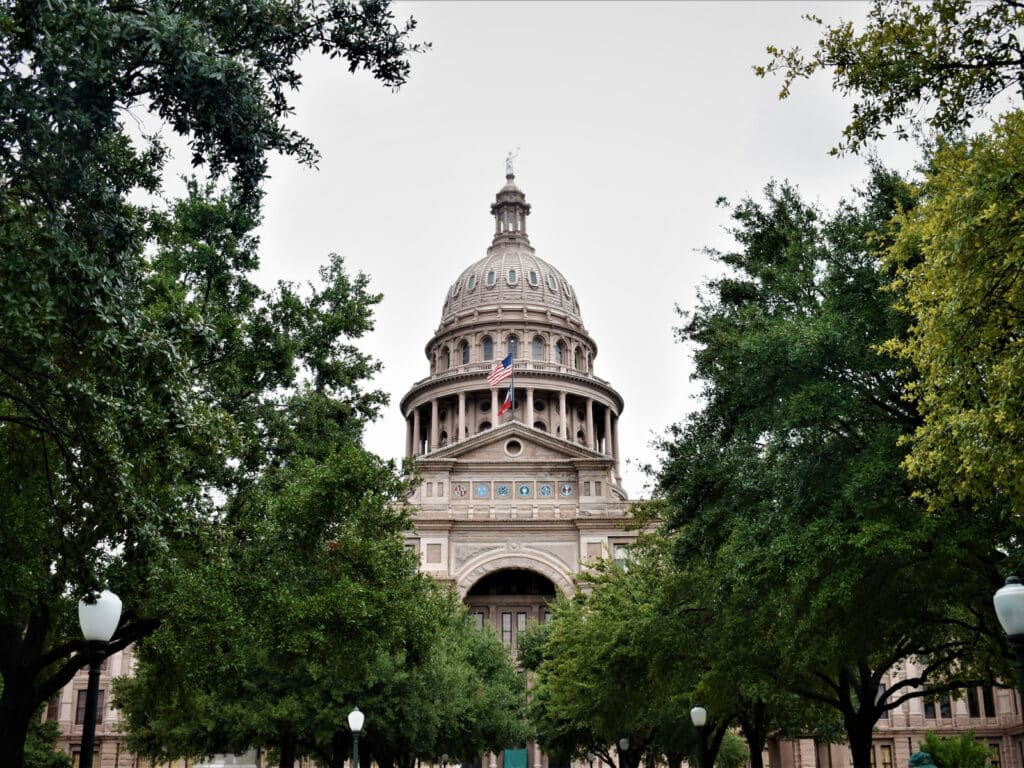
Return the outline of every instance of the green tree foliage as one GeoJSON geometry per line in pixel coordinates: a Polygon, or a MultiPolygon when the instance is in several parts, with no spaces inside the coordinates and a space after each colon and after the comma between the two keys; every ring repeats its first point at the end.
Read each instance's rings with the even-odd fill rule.
{"type": "MultiPolygon", "coordinates": [[[[635,547],[627,569],[606,561],[598,562],[586,579],[588,589],[570,600],[565,598],[554,605],[553,617],[544,627],[534,629],[525,639],[523,662],[536,673],[529,712],[539,741],[549,753],[568,758],[594,753],[610,766],[616,763],[615,755],[629,766],[637,766],[644,755],[678,766],[686,756],[695,753],[696,735],[689,716],[702,655],[691,607],[674,592],[675,577],[658,539],[635,547]],[[621,753],[615,746],[621,737],[629,738],[630,748],[621,753]]],[[[706,729],[710,762],[735,713],[712,713],[706,729]]]]}
{"type": "Polygon", "coordinates": [[[976,3],[969,0],[933,0],[924,4],[913,0],[873,0],[864,29],[858,32],[851,21],[827,27],[818,16],[805,17],[823,28],[817,46],[813,52],[769,46],[770,63],[754,68],[759,76],[782,73],[783,82],[780,97],[787,97],[794,80],[810,77],[821,69],[832,73],[834,90],[854,99],[851,119],[843,132],[843,140],[835,151],[857,151],[890,131],[906,139],[922,118],[933,128],[943,133],[958,132],[1004,91],[1013,90],[1024,96],[1024,53],[1019,32],[1024,23],[1024,5],[1015,0],[976,3]]]}
{"type": "Polygon", "coordinates": [[[739,736],[730,731],[725,734],[714,763],[715,768],[740,768],[748,762],[749,756],[747,745],[739,736]]]}
{"type": "Polygon", "coordinates": [[[749,199],[734,208],[736,251],[712,254],[728,271],[707,283],[697,308],[686,316],[679,339],[695,344],[696,376],[704,382],[705,407],[670,433],[659,486],[668,504],[678,569],[701,578],[711,618],[707,626],[713,648],[738,648],[727,660],[750,672],[752,683],[790,691],[840,716],[857,768],[869,768],[871,732],[880,715],[923,691],[950,690],[1004,669],[991,636],[996,623],[989,606],[995,573],[995,547],[1011,540],[990,519],[928,514],[901,467],[905,452],[899,440],[922,423],[903,397],[905,383],[896,362],[878,353],[879,344],[905,335],[906,318],[892,307],[891,274],[882,267],[879,254],[892,239],[887,223],[900,207],[911,205],[906,186],[895,176],[876,167],[860,199],[827,216],[806,203],[790,185],[770,184],[761,203],[749,199]],[[883,675],[912,658],[924,663],[920,672],[878,694],[883,675]]]}
{"type": "Polygon", "coordinates": [[[985,768],[994,755],[994,751],[985,744],[976,740],[973,730],[968,730],[955,737],[940,737],[933,732],[929,732],[919,746],[921,751],[926,752],[931,755],[938,768],[985,768]]]}
{"type": "Polygon", "coordinates": [[[960,144],[944,144],[934,153],[917,205],[900,218],[900,232],[888,255],[897,268],[897,288],[911,319],[910,335],[893,341],[887,348],[910,362],[916,378],[908,391],[924,420],[914,431],[906,464],[911,476],[920,479],[931,507],[937,510],[953,505],[1017,520],[1024,503],[1024,386],[1024,276],[1024,233],[1021,216],[1024,203],[1024,113],[1008,114],[990,133],[960,144]]]}
{"type": "Polygon", "coordinates": [[[160,618],[147,603],[155,569],[179,548],[197,546],[219,503],[284,455],[288,440],[278,428],[288,392],[305,376],[329,397],[334,417],[358,424],[382,399],[359,390],[373,364],[349,345],[369,327],[368,311],[375,302],[362,277],[350,280],[336,259],[325,269],[323,289],[260,289],[247,278],[255,268],[260,185],[270,151],[312,162],[316,155],[309,142],[286,127],[289,91],[300,84],[295,61],[308,50],[346,59],[351,70],[365,68],[387,85],[399,86],[408,75],[411,25],[395,26],[387,2],[222,2],[184,5],[156,0],[124,4],[65,0],[56,3],[8,2],[0,6],[0,361],[0,488],[0,547],[8,558],[0,598],[0,767],[21,767],[26,730],[34,712],[83,666],[74,603],[107,580],[128,606],[112,652],[154,629],[160,618]],[[144,111],[190,143],[194,163],[203,164],[221,191],[196,183],[180,203],[146,203],[159,198],[166,153],[157,136],[138,136],[133,115],[144,111]]]}

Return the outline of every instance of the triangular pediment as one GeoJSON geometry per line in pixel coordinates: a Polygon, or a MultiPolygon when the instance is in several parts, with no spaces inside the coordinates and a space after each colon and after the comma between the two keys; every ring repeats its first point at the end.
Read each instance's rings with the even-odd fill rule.
{"type": "Polygon", "coordinates": [[[548,433],[528,427],[518,422],[509,422],[471,437],[463,441],[437,450],[428,455],[418,457],[418,461],[424,464],[435,462],[486,463],[516,459],[533,462],[574,461],[591,461],[612,463],[612,458],[583,446],[565,441],[548,433]],[[509,453],[509,440],[517,440],[521,446],[521,454],[509,453]]]}

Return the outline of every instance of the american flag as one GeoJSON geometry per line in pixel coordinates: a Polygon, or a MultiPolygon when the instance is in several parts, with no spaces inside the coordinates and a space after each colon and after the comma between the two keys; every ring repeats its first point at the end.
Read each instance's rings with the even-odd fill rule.
{"type": "Polygon", "coordinates": [[[504,359],[497,363],[488,376],[489,385],[494,388],[513,375],[513,357],[511,352],[504,359]]]}

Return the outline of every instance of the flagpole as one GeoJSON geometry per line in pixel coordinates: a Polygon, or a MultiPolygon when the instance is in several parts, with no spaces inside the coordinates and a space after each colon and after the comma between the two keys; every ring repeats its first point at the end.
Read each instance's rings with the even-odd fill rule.
{"type": "Polygon", "coordinates": [[[512,363],[512,371],[510,381],[510,393],[512,417],[512,421],[516,421],[515,406],[514,375],[514,357],[512,363]]]}

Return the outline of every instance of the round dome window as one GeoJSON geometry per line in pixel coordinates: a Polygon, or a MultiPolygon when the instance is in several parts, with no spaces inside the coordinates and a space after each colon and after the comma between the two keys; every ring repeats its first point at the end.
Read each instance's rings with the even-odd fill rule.
{"type": "Polygon", "coordinates": [[[506,454],[511,457],[517,457],[523,453],[523,445],[518,439],[511,439],[505,442],[504,449],[506,454]]]}

